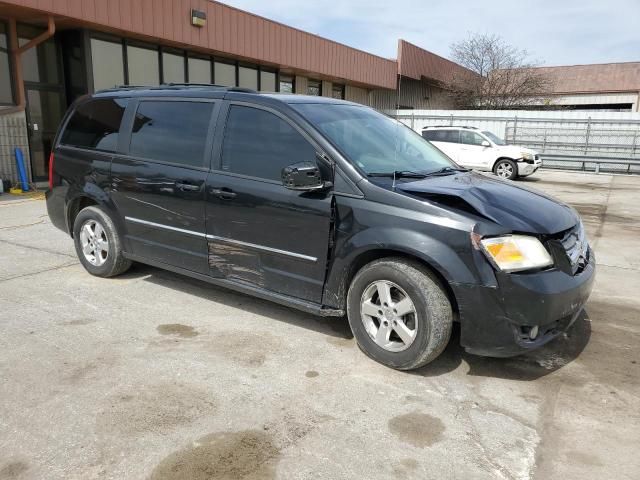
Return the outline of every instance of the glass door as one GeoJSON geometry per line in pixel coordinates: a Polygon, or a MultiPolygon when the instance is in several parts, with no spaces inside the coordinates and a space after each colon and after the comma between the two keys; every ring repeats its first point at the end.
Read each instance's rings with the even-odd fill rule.
{"type": "Polygon", "coordinates": [[[64,96],[58,89],[50,90],[39,88],[28,88],[26,89],[27,103],[27,117],[29,132],[29,139],[31,159],[32,175],[34,181],[43,181],[48,179],[48,167],[49,157],[56,132],[64,114],[64,96]]]}
{"type": "MultiPolygon", "coordinates": [[[[31,164],[32,179],[37,182],[47,180],[49,156],[55,135],[66,108],[61,50],[56,36],[24,52],[21,56],[27,104],[26,108],[31,164]]],[[[23,45],[44,31],[42,27],[30,25],[18,24],[18,45],[23,45]]]]}

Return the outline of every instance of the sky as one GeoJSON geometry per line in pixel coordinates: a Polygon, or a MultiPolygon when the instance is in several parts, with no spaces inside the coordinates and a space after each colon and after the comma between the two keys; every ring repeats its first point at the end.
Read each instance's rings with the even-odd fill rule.
{"type": "Polygon", "coordinates": [[[472,33],[488,33],[501,35],[509,44],[529,52],[530,58],[541,66],[640,61],[640,0],[394,0],[390,1],[372,0],[228,0],[222,2],[286,24],[387,58],[396,58],[397,39],[402,38],[423,48],[448,58],[451,44],[465,38],[472,33]]]}

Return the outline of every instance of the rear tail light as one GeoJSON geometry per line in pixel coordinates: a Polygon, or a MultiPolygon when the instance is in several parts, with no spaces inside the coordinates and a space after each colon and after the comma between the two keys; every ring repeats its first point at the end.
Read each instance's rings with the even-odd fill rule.
{"type": "Polygon", "coordinates": [[[54,161],[54,155],[53,150],[50,154],[49,161],[49,172],[48,170],[49,178],[49,190],[53,189],[54,183],[53,173],[54,161]]]}

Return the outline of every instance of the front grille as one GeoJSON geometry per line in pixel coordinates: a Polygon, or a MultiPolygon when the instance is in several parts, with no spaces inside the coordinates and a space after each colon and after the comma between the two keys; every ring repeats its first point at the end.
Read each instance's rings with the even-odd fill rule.
{"type": "Polygon", "coordinates": [[[561,240],[561,243],[568,257],[573,273],[577,273],[585,267],[588,261],[588,243],[582,222],[580,222],[575,227],[567,232],[561,240]]]}

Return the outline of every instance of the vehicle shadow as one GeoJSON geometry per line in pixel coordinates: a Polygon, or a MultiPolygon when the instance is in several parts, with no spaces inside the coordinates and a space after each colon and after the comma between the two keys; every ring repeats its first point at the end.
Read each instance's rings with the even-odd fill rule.
{"type": "Polygon", "coordinates": [[[577,358],[588,344],[591,334],[591,323],[587,312],[583,310],[573,326],[565,333],[556,338],[540,349],[514,357],[506,358],[497,358],[483,357],[466,353],[464,349],[460,344],[460,324],[455,324],[451,339],[446,349],[436,360],[422,368],[411,372],[417,375],[428,377],[435,377],[455,371],[463,362],[469,366],[466,375],[522,381],[532,381],[557,371],[577,358]]]}
{"type": "Polygon", "coordinates": [[[525,183],[535,183],[541,181],[541,178],[531,175],[533,176],[519,177],[517,180],[517,181],[525,183]]]}
{"type": "MultiPolygon", "coordinates": [[[[408,373],[425,377],[436,377],[453,372],[464,363],[468,366],[467,375],[522,381],[532,381],[554,372],[576,359],[588,344],[591,334],[591,323],[587,312],[583,311],[570,330],[536,351],[510,358],[494,358],[478,356],[466,353],[460,343],[460,325],[455,323],[450,341],[444,352],[435,360],[426,366],[408,373]]],[[[346,318],[320,317],[227,289],[162,269],[135,263],[130,271],[112,280],[129,280],[144,277],[144,281],[172,289],[216,303],[241,309],[247,312],[267,317],[271,320],[283,322],[333,337],[352,340],[353,336],[346,318]]]]}
{"type": "Polygon", "coordinates": [[[322,317],[306,313],[265,300],[240,293],[172,272],[135,262],[128,272],[113,279],[114,280],[130,280],[144,277],[144,281],[176,290],[189,295],[193,295],[212,302],[212,310],[215,303],[238,308],[250,313],[265,316],[272,320],[283,322],[330,336],[345,339],[353,338],[351,331],[346,318],[322,317]]]}

